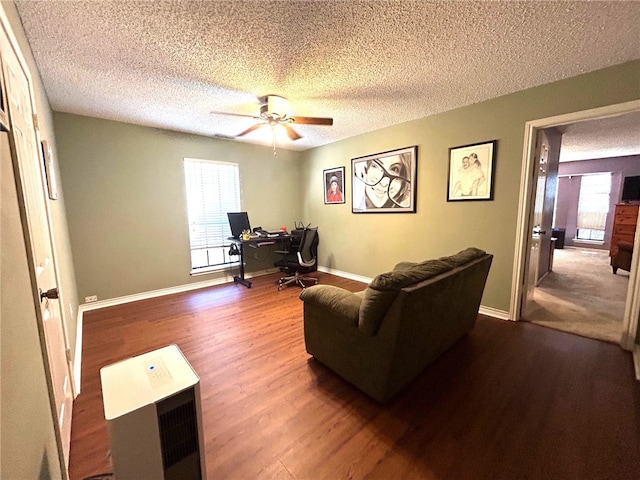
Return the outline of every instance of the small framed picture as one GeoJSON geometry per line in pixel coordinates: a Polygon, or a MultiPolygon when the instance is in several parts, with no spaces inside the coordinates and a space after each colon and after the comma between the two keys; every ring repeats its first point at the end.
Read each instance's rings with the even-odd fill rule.
{"type": "Polygon", "coordinates": [[[493,200],[493,194],[496,140],[488,142],[449,148],[449,173],[447,195],[447,201],[493,200]]]}
{"type": "Polygon", "coordinates": [[[344,187],[345,181],[345,167],[337,167],[335,168],[323,170],[324,188],[324,204],[341,204],[345,203],[344,187]]]}
{"type": "Polygon", "coordinates": [[[404,148],[351,159],[352,175],[352,213],[416,213],[417,145],[404,148]]]}
{"type": "Polygon", "coordinates": [[[41,145],[43,156],[43,160],[44,164],[49,198],[52,200],[57,200],[58,196],[57,187],[57,183],[55,173],[54,160],[51,148],[47,140],[42,140],[41,145]]]}
{"type": "Polygon", "coordinates": [[[0,131],[9,131],[8,108],[6,90],[4,79],[3,66],[2,62],[2,58],[0,56],[0,131]]]}

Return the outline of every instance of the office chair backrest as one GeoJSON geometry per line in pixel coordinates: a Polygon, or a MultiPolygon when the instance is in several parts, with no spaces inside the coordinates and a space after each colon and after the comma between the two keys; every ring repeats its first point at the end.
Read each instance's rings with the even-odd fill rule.
{"type": "Polygon", "coordinates": [[[298,251],[302,242],[303,234],[304,236],[305,229],[301,229],[295,228],[297,229],[293,229],[290,233],[291,238],[290,239],[290,244],[294,251],[298,251]]]}
{"type": "Polygon", "coordinates": [[[304,231],[299,250],[299,255],[302,261],[307,264],[311,262],[315,262],[317,255],[317,247],[319,242],[317,228],[306,228],[304,231]]]}

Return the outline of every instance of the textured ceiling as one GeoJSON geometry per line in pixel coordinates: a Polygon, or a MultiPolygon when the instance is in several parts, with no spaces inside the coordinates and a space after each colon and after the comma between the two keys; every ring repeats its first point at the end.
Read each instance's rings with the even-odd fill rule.
{"type": "MultiPolygon", "coordinates": [[[[16,1],[17,7],[53,110],[211,136],[234,136],[254,124],[253,119],[212,114],[211,110],[255,115],[260,107],[255,96],[273,93],[290,98],[290,115],[334,117],[333,127],[301,125],[294,127],[304,137],[298,141],[278,140],[279,147],[302,150],[565,78],[640,58],[640,2],[580,2],[346,1],[88,1],[16,1]]],[[[242,138],[243,142],[268,143],[270,132],[266,127],[242,138]]]]}
{"type": "Polygon", "coordinates": [[[560,158],[561,162],[634,155],[640,155],[640,111],[622,115],[570,124],[558,128],[563,133],[562,138],[560,158]]]}

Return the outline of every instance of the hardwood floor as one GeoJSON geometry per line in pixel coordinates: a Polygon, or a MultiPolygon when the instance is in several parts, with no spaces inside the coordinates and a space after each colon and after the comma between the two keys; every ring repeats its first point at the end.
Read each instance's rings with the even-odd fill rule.
{"type": "MultiPolygon", "coordinates": [[[[632,356],[615,345],[560,332],[523,322],[514,323],[480,316],[475,329],[430,366],[387,406],[378,405],[305,353],[302,325],[302,306],[296,286],[278,292],[275,283],[278,274],[255,279],[253,289],[231,284],[106,308],[85,313],[81,394],[74,404],[69,476],[75,480],[111,470],[108,459],[109,441],[104,419],[99,371],[102,366],[173,343],[178,345],[200,376],[208,478],[213,479],[574,479],[636,479],[640,477],[640,384],[634,380],[632,356]]],[[[338,285],[356,292],[364,287],[359,283],[318,272],[321,283],[338,285]]]]}

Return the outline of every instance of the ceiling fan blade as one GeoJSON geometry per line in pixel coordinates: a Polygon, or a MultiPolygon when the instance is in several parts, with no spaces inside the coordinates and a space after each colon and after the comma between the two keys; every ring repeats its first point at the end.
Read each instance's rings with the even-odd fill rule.
{"type": "Polygon", "coordinates": [[[267,124],[265,123],[258,123],[260,124],[256,124],[237,135],[236,136],[236,137],[240,137],[248,134],[260,128],[265,125],[267,124]]]}
{"type": "Polygon", "coordinates": [[[297,133],[293,128],[288,125],[284,123],[279,124],[284,127],[284,128],[287,134],[291,140],[296,140],[302,138],[302,136],[297,133]]]}
{"type": "Polygon", "coordinates": [[[325,125],[329,126],[333,125],[333,118],[314,117],[310,117],[292,116],[294,117],[289,117],[292,123],[314,125],[325,125]]]}
{"type": "Polygon", "coordinates": [[[240,117],[250,118],[258,120],[261,120],[261,118],[255,115],[241,114],[227,112],[217,111],[211,111],[210,114],[220,115],[224,115],[240,117]]]}

